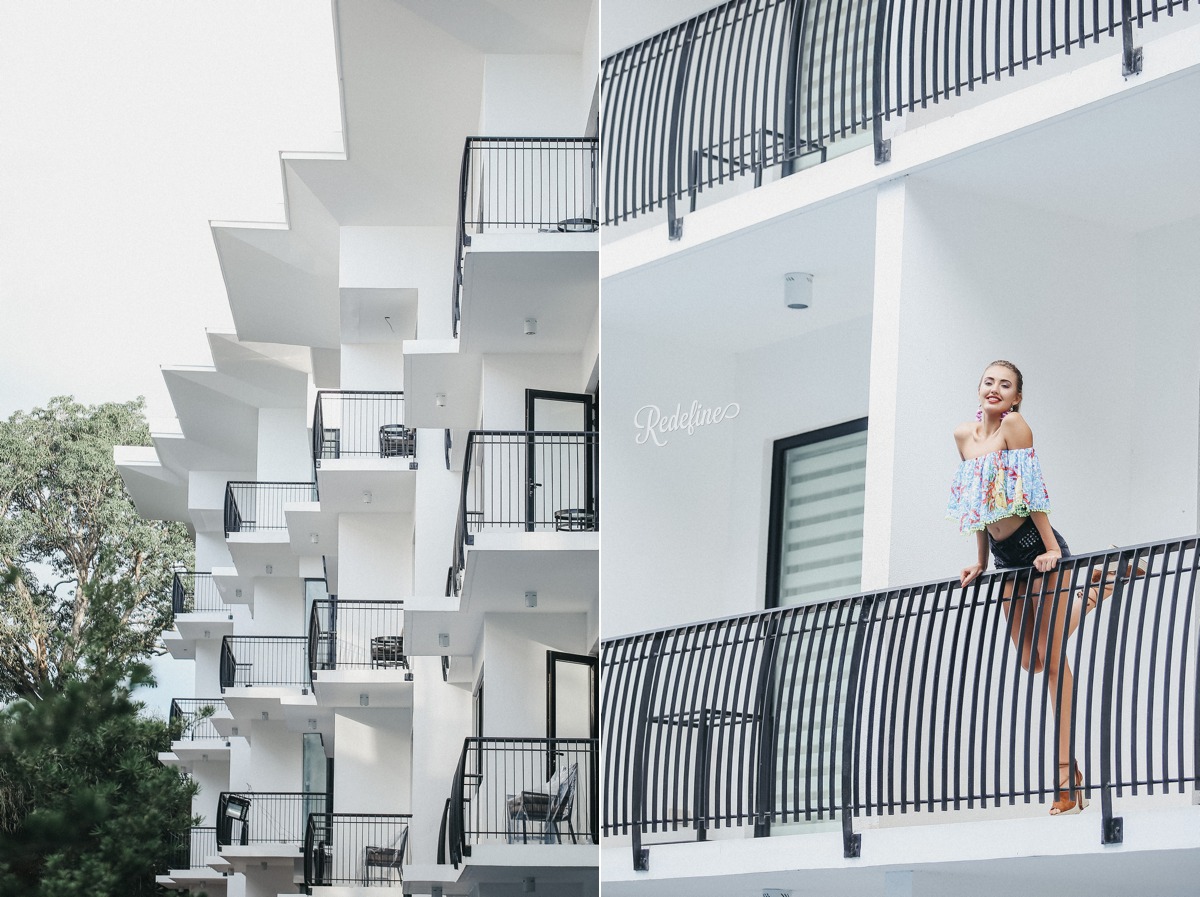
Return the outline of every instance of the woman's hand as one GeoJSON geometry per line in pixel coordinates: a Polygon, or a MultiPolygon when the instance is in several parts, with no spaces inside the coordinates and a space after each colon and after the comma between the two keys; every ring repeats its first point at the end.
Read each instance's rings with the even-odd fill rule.
{"type": "Polygon", "coordinates": [[[1062,556],[1060,550],[1056,549],[1050,549],[1036,558],[1034,562],[1034,567],[1040,572],[1045,573],[1055,569],[1062,556]]]}
{"type": "Polygon", "coordinates": [[[980,576],[984,570],[983,564],[976,563],[963,568],[960,573],[960,586],[965,587],[980,576]]]}

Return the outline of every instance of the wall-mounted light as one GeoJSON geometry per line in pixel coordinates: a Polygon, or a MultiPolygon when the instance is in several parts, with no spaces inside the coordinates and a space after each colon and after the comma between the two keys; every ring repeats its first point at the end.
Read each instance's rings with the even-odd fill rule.
{"type": "Polygon", "coordinates": [[[801,272],[789,272],[784,275],[784,283],[785,303],[788,309],[805,309],[810,306],[813,296],[813,274],[801,272]]]}
{"type": "Polygon", "coordinates": [[[269,721],[269,712],[265,711],[261,711],[261,720],[265,721],[269,721]]]}
{"type": "Polygon", "coordinates": [[[446,397],[445,393],[436,393],[435,396],[435,403],[437,407],[446,407],[446,397]]]}
{"type": "Polygon", "coordinates": [[[369,706],[369,697],[368,693],[360,693],[359,697],[359,701],[360,705],[364,707],[369,706]]]}
{"type": "Polygon", "coordinates": [[[211,634],[210,630],[204,630],[203,633],[203,638],[207,640],[211,638],[211,634]]]}
{"type": "Polygon", "coordinates": [[[319,544],[319,534],[316,532],[310,532],[310,540],[312,544],[319,544]]]}
{"type": "Polygon", "coordinates": [[[368,504],[372,503],[372,499],[373,497],[371,491],[363,491],[362,496],[362,500],[364,504],[368,504]]]}
{"type": "Polygon", "coordinates": [[[524,331],[525,335],[535,335],[538,331],[538,322],[536,318],[531,317],[524,319],[524,331]]]}
{"type": "Polygon", "coordinates": [[[265,570],[267,575],[273,575],[273,565],[269,564],[265,566],[265,570]]]}
{"type": "Polygon", "coordinates": [[[449,647],[449,643],[450,641],[448,633],[438,633],[438,641],[439,647],[445,648],[449,647]]]}
{"type": "Polygon", "coordinates": [[[237,588],[236,590],[235,588],[235,597],[238,598],[242,598],[243,596],[243,591],[241,588],[237,588]]]}
{"type": "Polygon", "coordinates": [[[309,729],[315,731],[317,728],[317,719],[309,718],[308,723],[309,729]]]}
{"type": "Polygon", "coordinates": [[[534,590],[527,590],[524,594],[526,608],[533,608],[537,607],[537,592],[534,590]]]}

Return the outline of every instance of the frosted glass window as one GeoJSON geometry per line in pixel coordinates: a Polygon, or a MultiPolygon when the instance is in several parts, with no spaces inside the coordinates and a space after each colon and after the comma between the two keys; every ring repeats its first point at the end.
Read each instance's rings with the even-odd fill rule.
{"type": "Polygon", "coordinates": [[[862,544],[867,434],[865,419],[777,441],[774,454],[771,534],[772,550],[768,566],[772,581],[768,591],[768,606],[803,604],[853,594],[860,589],[862,566],[862,544]]]}

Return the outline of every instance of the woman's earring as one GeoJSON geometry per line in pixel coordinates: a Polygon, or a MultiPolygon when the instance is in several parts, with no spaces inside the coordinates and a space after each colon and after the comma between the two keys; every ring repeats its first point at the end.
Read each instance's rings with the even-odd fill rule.
{"type": "Polygon", "coordinates": [[[982,421],[983,415],[982,410],[982,406],[980,405],[977,411],[976,416],[976,421],[982,421]]]}

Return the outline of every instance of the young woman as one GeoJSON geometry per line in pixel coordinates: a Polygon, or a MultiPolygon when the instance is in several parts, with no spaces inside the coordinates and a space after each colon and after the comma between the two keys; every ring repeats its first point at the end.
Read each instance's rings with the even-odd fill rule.
{"type": "Polygon", "coordinates": [[[1005,582],[1003,597],[1011,638],[1020,651],[1023,669],[1046,672],[1049,697],[1055,705],[1059,763],[1059,792],[1049,811],[1053,815],[1081,812],[1087,803],[1081,792],[1070,787],[1082,785],[1082,776],[1071,753],[1073,679],[1063,648],[1065,640],[1075,631],[1084,613],[1094,607],[1100,596],[1099,584],[1072,594],[1059,593],[1057,565],[1071,554],[1063,537],[1050,526],[1047,516],[1050,506],[1030,428],[1017,409],[1022,399],[1023,377],[1013,363],[999,359],[986,367],[978,387],[980,407],[976,420],[959,425],[954,432],[961,463],[952,486],[948,515],[959,521],[960,532],[977,534],[977,560],[961,570],[960,581],[965,588],[988,568],[989,549],[998,569],[1034,568],[1005,582]]]}

